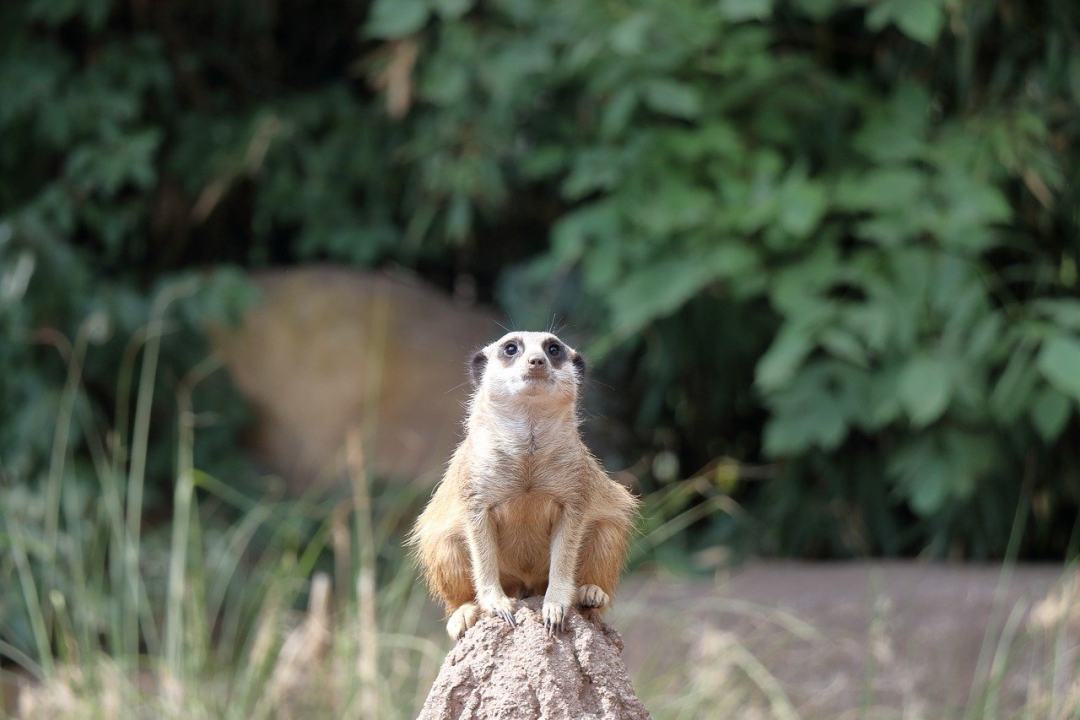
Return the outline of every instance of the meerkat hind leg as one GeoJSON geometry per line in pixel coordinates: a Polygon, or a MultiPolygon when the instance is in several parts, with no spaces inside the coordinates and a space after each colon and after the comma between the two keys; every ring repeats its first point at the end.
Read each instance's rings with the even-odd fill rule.
{"type": "Polygon", "coordinates": [[[446,627],[448,635],[455,640],[460,639],[468,629],[474,625],[480,617],[481,612],[479,607],[474,602],[466,602],[453,611],[448,620],[446,627]]]}
{"type": "Polygon", "coordinates": [[[626,530],[611,522],[599,522],[589,527],[583,542],[577,576],[578,587],[577,598],[578,604],[584,609],[602,611],[610,605],[626,552],[626,530]]]}
{"type": "Polygon", "coordinates": [[[591,584],[583,584],[578,589],[578,602],[583,608],[596,609],[605,608],[610,602],[610,597],[599,586],[591,584]]]}

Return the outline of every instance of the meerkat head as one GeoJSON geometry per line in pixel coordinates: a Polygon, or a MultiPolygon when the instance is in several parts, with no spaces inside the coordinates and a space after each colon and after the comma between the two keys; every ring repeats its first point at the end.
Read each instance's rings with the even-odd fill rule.
{"type": "Polygon", "coordinates": [[[492,400],[519,399],[530,402],[549,404],[573,404],[577,398],[578,386],[584,376],[585,362],[582,355],[550,332],[511,332],[476,353],[469,364],[470,376],[477,393],[486,393],[492,400]]]}

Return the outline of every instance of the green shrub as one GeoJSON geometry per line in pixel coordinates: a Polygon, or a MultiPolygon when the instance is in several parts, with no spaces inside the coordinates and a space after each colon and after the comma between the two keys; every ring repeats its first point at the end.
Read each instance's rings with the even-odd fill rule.
{"type": "MultiPolygon", "coordinates": [[[[155,283],[187,269],[221,261],[253,266],[320,259],[366,265],[404,264],[445,286],[472,275],[482,299],[496,298],[520,324],[549,323],[552,311],[569,319],[615,392],[605,391],[625,459],[655,457],[646,487],[740,462],[743,470],[722,483],[747,512],[693,525],[688,545],[751,538],[762,551],[814,555],[877,553],[1001,555],[1022,489],[1036,516],[1024,550],[1030,556],[1062,553],[1071,545],[1078,498],[1076,411],[1080,402],[1080,302],[1077,298],[1080,11],[1068,0],[1037,3],[948,0],[717,0],[610,2],[575,0],[392,0],[312,6],[274,2],[116,4],[101,0],[20,0],[0,9],[0,173],[0,212],[8,244],[64,258],[55,281],[33,274],[42,298],[27,318],[4,317],[27,334],[62,316],[69,336],[89,315],[88,296],[149,297],[155,283]]],[[[12,392],[40,398],[56,379],[9,347],[0,363],[30,368],[12,392]]],[[[16,287],[21,265],[8,254],[3,268],[16,287]]],[[[17,423],[41,427],[28,408],[17,423]]],[[[7,440],[3,453],[32,445],[7,440]]]]}

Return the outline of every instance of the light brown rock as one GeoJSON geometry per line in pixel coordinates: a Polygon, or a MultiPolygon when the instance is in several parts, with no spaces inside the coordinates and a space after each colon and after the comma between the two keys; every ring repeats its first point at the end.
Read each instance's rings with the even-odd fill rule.
{"type": "Polygon", "coordinates": [[[372,452],[371,466],[379,477],[412,479],[429,474],[433,482],[459,439],[463,405],[470,392],[464,367],[470,353],[501,331],[485,312],[457,303],[441,292],[409,278],[323,266],[260,273],[255,279],[263,295],[238,329],[214,331],[213,341],[238,389],[247,397],[255,418],[249,441],[256,456],[267,469],[283,477],[294,494],[333,485],[341,480],[344,437],[358,429],[372,452]]]}
{"type": "Polygon", "coordinates": [[[641,720],[651,717],[637,697],[621,656],[622,640],[616,631],[604,623],[590,620],[571,609],[563,633],[551,638],[545,632],[540,614],[541,598],[531,598],[523,602],[515,614],[518,624],[514,629],[492,615],[485,618],[467,632],[447,656],[419,716],[419,720],[641,720]]]}

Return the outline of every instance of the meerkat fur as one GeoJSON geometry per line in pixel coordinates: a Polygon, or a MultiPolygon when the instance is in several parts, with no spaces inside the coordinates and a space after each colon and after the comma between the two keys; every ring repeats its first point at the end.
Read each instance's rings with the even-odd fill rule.
{"type": "Polygon", "coordinates": [[[515,626],[516,599],[543,594],[542,618],[549,633],[561,632],[568,608],[575,605],[598,612],[610,605],[624,561],[638,502],[625,487],[609,477],[583,443],[579,432],[578,397],[586,364],[580,354],[549,332],[512,332],[475,353],[468,366],[475,389],[468,406],[464,438],[453,455],[442,479],[412,530],[409,541],[432,594],[444,604],[448,617],[447,632],[456,640],[487,611],[515,626]]]}

